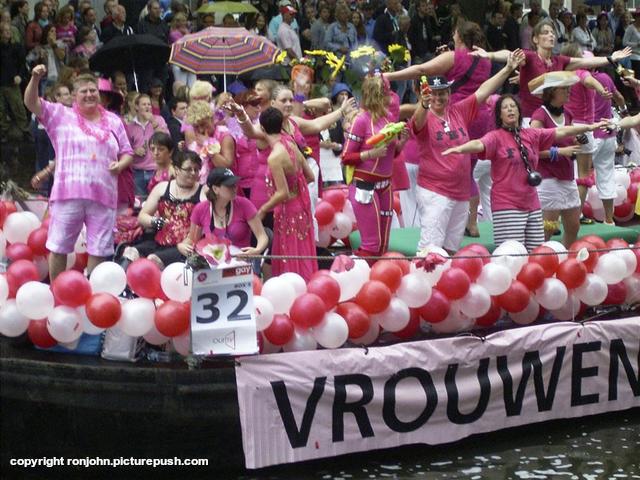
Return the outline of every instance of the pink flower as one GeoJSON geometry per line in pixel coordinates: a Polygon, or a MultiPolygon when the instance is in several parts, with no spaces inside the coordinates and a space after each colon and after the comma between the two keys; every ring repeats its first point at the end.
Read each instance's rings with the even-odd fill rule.
{"type": "Polygon", "coordinates": [[[195,247],[196,252],[200,255],[203,256],[212,267],[230,263],[232,259],[230,251],[230,243],[229,239],[222,239],[213,234],[208,234],[198,242],[195,247]]]}

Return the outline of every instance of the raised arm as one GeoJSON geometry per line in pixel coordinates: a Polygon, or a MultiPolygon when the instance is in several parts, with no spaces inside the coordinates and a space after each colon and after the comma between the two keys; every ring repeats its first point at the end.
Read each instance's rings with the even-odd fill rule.
{"type": "Polygon", "coordinates": [[[525,59],[525,53],[520,49],[519,49],[509,53],[506,65],[497,73],[482,83],[475,93],[478,104],[484,103],[488,97],[496,91],[507,80],[509,76],[525,59]]]}
{"type": "Polygon", "coordinates": [[[245,136],[250,139],[262,140],[266,142],[266,134],[256,125],[252,123],[243,107],[232,101],[224,104],[224,108],[228,110],[236,116],[239,124],[245,136]]]}
{"type": "Polygon", "coordinates": [[[479,153],[485,150],[484,144],[479,140],[472,140],[460,146],[450,148],[443,151],[442,155],[456,154],[479,153]]]}
{"type": "Polygon", "coordinates": [[[482,58],[486,58],[492,61],[499,63],[507,63],[508,59],[511,52],[508,50],[502,50],[493,52],[489,52],[479,47],[474,47],[473,51],[470,55],[478,56],[482,58]]]}
{"type": "Polygon", "coordinates": [[[300,117],[292,117],[300,129],[300,130],[303,135],[317,135],[322,131],[329,128],[335,123],[342,118],[344,112],[351,108],[355,108],[355,98],[348,98],[350,99],[345,99],[340,108],[332,112],[311,120],[304,119],[300,117]]]}
{"type": "Polygon", "coordinates": [[[605,66],[609,63],[614,63],[630,56],[632,52],[631,48],[627,47],[622,50],[616,51],[609,57],[576,58],[572,58],[564,70],[590,69],[605,66]]]}
{"type": "Polygon", "coordinates": [[[454,52],[448,51],[424,63],[411,66],[395,72],[384,73],[384,76],[390,81],[396,81],[417,79],[424,75],[429,76],[446,74],[454,65],[454,52]]]}
{"type": "Polygon", "coordinates": [[[40,116],[42,107],[38,91],[39,84],[41,80],[47,73],[46,67],[43,65],[38,65],[33,68],[31,78],[26,88],[24,95],[24,102],[27,109],[38,117],[40,116]]]}
{"type": "Polygon", "coordinates": [[[567,136],[573,136],[578,135],[584,133],[588,131],[593,131],[608,124],[608,121],[603,121],[588,125],[569,126],[559,127],[555,129],[555,138],[559,139],[563,138],[567,136]]]}

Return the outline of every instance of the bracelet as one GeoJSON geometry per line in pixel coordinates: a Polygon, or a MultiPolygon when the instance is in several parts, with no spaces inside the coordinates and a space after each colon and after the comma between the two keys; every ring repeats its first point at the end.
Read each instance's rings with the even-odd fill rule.
{"type": "Polygon", "coordinates": [[[558,160],[559,148],[556,146],[552,146],[550,149],[550,161],[553,162],[557,161],[558,160]]]}
{"type": "Polygon", "coordinates": [[[616,62],[612,59],[611,55],[610,55],[606,57],[606,59],[610,65],[616,66],[616,62]]]}
{"type": "Polygon", "coordinates": [[[244,120],[241,120],[238,116],[237,119],[238,123],[241,124],[247,123],[248,119],[248,115],[245,114],[244,120]]]}
{"type": "Polygon", "coordinates": [[[305,101],[306,100],[306,96],[303,94],[298,94],[300,93],[293,95],[293,101],[297,103],[301,103],[305,101]]]}
{"type": "Polygon", "coordinates": [[[426,110],[430,109],[429,108],[429,104],[426,104],[426,106],[423,100],[421,103],[422,108],[426,110]]]}

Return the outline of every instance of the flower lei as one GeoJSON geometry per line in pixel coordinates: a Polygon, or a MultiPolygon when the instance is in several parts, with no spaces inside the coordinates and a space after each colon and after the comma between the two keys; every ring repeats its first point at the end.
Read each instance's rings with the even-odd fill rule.
{"type": "Polygon", "coordinates": [[[108,139],[111,132],[109,128],[107,117],[105,110],[100,104],[98,107],[100,118],[97,131],[88,125],[85,118],[79,110],[78,106],[75,102],[73,105],[73,109],[76,115],[78,124],[80,128],[85,135],[93,137],[100,143],[104,143],[108,139]]]}

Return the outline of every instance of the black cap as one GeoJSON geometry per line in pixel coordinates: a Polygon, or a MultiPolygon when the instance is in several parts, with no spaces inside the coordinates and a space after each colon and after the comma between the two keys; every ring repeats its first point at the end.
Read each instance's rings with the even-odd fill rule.
{"type": "Polygon", "coordinates": [[[217,167],[212,170],[209,174],[207,178],[207,184],[209,187],[214,186],[219,186],[223,185],[228,186],[234,186],[240,179],[240,177],[235,175],[231,170],[227,168],[217,167]]]}
{"type": "Polygon", "coordinates": [[[449,83],[445,77],[441,76],[429,76],[428,79],[428,84],[431,90],[440,90],[448,88],[452,85],[449,83]]]}

